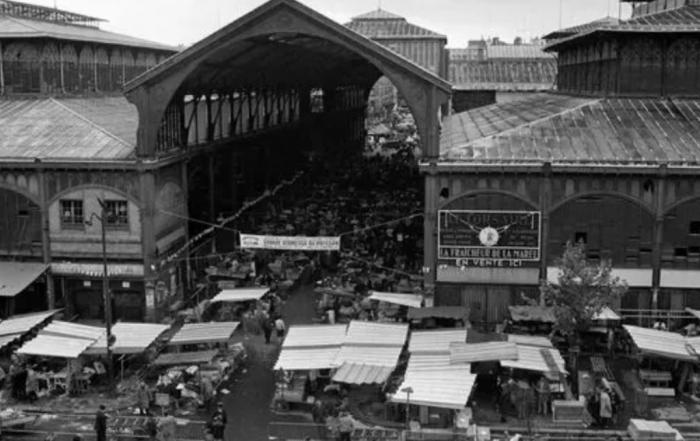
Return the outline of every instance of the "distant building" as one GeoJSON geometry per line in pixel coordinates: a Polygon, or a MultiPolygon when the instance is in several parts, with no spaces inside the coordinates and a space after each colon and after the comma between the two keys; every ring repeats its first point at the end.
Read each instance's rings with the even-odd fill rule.
{"type": "Polygon", "coordinates": [[[557,70],[555,57],[545,52],[541,44],[505,44],[498,39],[489,41],[483,40],[470,41],[467,48],[448,49],[450,57],[450,82],[454,84],[453,109],[458,112],[491,104],[509,101],[530,93],[550,90],[554,88],[557,70]]]}
{"type": "MultiPolygon", "coordinates": [[[[410,23],[404,18],[384,10],[380,9],[355,17],[344,26],[385,46],[442,78],[447,79],[448,75],[448,56],[446,48],[447,42],[446,36],[410,23]]],[[[379,109],[397,102],[398,93],[389,79],[383,77],[376,84],[370,96],[369,109],[379,109]]]]}
{"type": "MultiPolygon", "coordinates": [[[[0,293],[2,314],[9,315],[49,307],[65,307],[69,314],[89,319],[103,318],[101,224],[92,215],[101,213],[98,198],[104,199],[109,216],[106,222],[107,242],[115,318],[138,321],[154,313],[155,304],[146,312],[143,239],[147,235],[156,235],[164,249],[184,239],[185,231],[182,220],[161,218],[155,228],[148,228],[148,216],[141,211],[143,173],[139,171],[135,154],[138,114],[136,108],[122,96],[123,85],[177,52],[176,48],[99,29],[100,19],[66,11],[6,0],[0,2],[0,208],[0,293]]],[[[171,185],[162,195],[164,204],[171,211],[184,210],[182,191],[171,185]]],[[[168,293],[178,289],[178,278],[174,284],[167,272],[168,293]]]]}

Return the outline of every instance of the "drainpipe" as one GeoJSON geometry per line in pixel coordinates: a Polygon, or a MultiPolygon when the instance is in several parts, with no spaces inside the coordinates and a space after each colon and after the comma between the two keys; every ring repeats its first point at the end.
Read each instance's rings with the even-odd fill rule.
{"type": "Polygon", "coordinates": [[[5,95],[5,86],[4,73],[3,52],[2,48],[2,44],[0,41],[0,95],[5,95]]]}

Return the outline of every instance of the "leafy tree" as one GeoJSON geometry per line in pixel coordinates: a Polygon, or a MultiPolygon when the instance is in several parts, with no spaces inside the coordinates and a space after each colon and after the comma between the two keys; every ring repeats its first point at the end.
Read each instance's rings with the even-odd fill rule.
{"type": "Polygon", "coordinates": [[[603,259],[598,265],[590,262],[586,259],[585,247],[583,243],[574,244],[568,242],[563,254],[557,262],[560,272],[557,282],[553,284],[547,280],[541,281],[540,292],[546,304],[554,309],[556,320],[555,329],[572,338],[578,340],[580,333],[590,328],[598,314],[607,306],[613,304],[627,292],[627,283],[611,275],[611,262],[603,259]]]}

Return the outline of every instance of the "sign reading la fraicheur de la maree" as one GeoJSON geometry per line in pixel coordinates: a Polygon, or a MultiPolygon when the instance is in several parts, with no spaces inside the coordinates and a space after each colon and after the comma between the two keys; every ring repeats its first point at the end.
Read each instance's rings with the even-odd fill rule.
{"type": "Polygon", "coordinates": [[[446,210],[438,212],[438,259],[441,264],[462,267],[518,267],[527,266],[540,261],[541,233],[541,213],[534,211],[491,211],[469,210],[446,210]]]}

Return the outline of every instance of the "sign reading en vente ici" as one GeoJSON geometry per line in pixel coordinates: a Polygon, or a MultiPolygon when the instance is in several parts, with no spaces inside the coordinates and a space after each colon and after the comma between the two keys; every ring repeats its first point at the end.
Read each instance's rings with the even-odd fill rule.
{"type": "Polygon", "coordinates": [[[527,262],[539,262],[541,241],[541,213],[528,211],[501,211],[451,210],[449,211],[439,211],[438,236],[438,259],[440,263],[462,267],[522,267],[527,262]]]}

